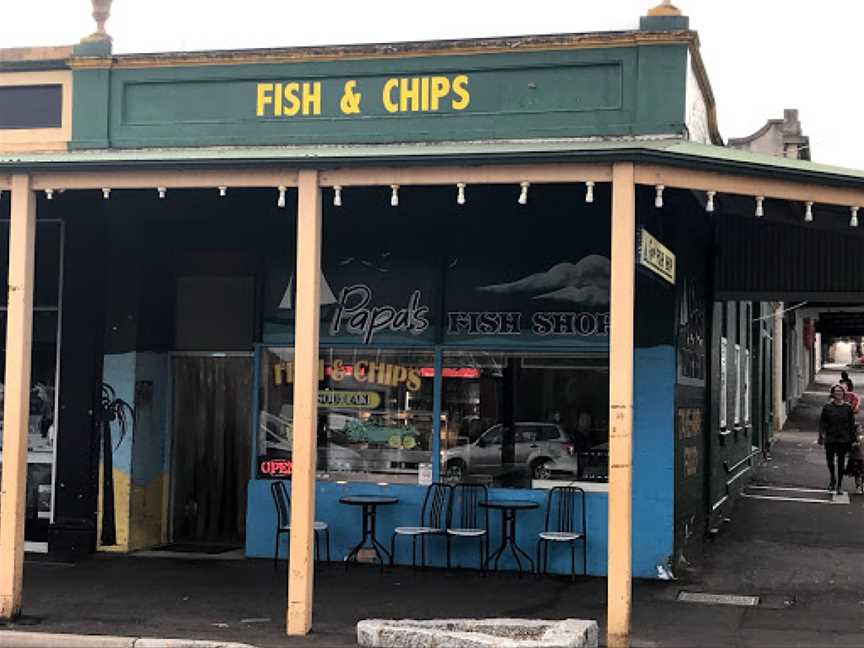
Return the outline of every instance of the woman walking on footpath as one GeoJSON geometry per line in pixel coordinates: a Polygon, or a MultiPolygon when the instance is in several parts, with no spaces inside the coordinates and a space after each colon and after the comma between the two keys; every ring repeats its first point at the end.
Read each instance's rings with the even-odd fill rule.
{"type": "Polygon", "coordinates": [[[848,393],[854,391],[854,386],[851,380],[847,371],[842,371],[840,380],[838,382],[845,388],[848,393]]]}
{"type": "Polygon", "coordinates": [[[855,421],[852,407],[845,401],[846,391],[842,385],[836,383],[831,389],[829,402],[824,405],[820,418],[818,443],[824,446],[830,475],[829,490],[834,491],[839,495],[842,491],[842,483],[847,456],[851,450],[852,443],[856,440],[855,421]]]}

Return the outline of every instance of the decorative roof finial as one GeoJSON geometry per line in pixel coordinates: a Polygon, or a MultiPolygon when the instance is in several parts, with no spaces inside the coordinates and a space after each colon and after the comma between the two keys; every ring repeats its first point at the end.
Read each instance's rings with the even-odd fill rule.
{"type": "Polygon", "coordinates": [[[91,0],[93,8],[92,16],[96,22],[96,31],[81,41],[86,42],[111,41],[111,36],[105,31],[105,22],[109,19],[110,15],[112,0],[91,0]]]}
{"type": "Polygon", "coordinates": [[[682,16],[681,10],[671,4],[671,0],[662,0],[661,4],[649,9],[647,15],[652,17],[663,16],[682,16]]]}

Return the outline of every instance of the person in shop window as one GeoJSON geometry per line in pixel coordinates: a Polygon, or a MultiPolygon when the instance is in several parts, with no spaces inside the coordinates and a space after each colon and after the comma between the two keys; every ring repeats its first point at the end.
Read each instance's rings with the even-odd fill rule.
{"type": "Polygon", "coordinates": [[[831,389],[829,402],[825,404],[820,417],[818,443],[824,445],[830,477],[829,490],[834,491],[839,495],[842,491],[842,482],[846,465],[846,457],[850,453],[853,441],[857,440],[854,414],[852,407],[846,400],[846,390],[841,384],[835,384],[831,389]]]}

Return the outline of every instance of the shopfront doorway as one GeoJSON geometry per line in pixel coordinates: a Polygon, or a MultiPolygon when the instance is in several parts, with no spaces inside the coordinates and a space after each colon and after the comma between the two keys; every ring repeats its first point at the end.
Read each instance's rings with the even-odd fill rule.
{"type": "Polygon", "coordinates": [[[251,354],[223,353],[176,354],[173,360],[173,445],[171,477],[170,536],[172,542],[192,550],[211,551],[216,547],[242,546],[245,535],[246,493],[250,462],[250,436],[253,360],[251,354]]]}

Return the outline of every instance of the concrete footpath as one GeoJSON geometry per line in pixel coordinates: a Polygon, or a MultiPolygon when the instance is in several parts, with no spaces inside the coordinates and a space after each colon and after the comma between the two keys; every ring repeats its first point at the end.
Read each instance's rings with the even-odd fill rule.
{"type": "MultiPolygon", "coordinates": [[[[271,561],[114,556],[99,556],[73,565],[31,560],[25,566],[25,617],[0,634],[0,646],[128,646],[143,647],[195,645],[180,642],[153,644],[134,637],[173,637],[211,641],[226,647],[233,642],[266,648],[282,646],[343,648],[355,645],[355,623],[365,618],[491,617],[596,619],[605,636],[606,582],[598,578],[519,577],[512,573],[482,574],[466,571],[387,569],[381,576],[377,569],[361,565],[346,572],[340,564],[320,566],[316,579],[314,633],[298,640],[285,637],[285,567],[274,572],[271,561]],[[88,635],[85,643],[34,643],[28,632],[88,635]],[[100,643],[91,635],[113,635],[128,643],[100,643]]],[[[638,581],[634,584],[633,647],[807,648],[864,646],[864,496],[850,495],[850,504],[838,505],[744,498],[737,502],[717,539],[709,545],[698,572],[676,582],[638,581]],[[684,603],[675,599],[681,591],[760,596],[760,604],[754,607],[684,603]]],[[[754,471],[754,483],[784,488],[826,488],[827,476],[823,451],[816,443],[815,424],[833,374],[823,374],[814,391],[807,394],[776,443],[772,461],[754,471]]]]}

